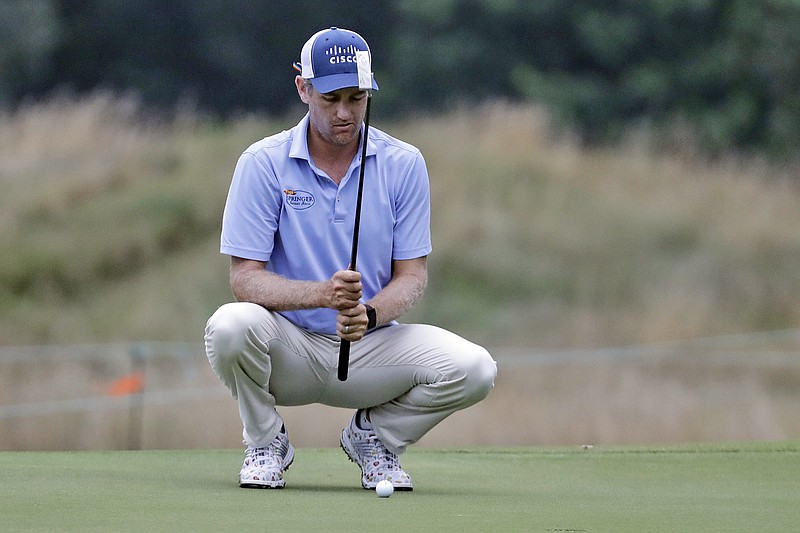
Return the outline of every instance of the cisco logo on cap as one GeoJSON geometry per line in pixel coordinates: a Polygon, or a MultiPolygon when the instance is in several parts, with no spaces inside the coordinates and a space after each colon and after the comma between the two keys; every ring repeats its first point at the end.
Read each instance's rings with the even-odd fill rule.
{"type": "Polygon", "coordinates": [[[340,63],[356,63],[356,52],[359,50],[353,45],[343,48],[337,45],[334,45],[325,51],[325,55],[329,56],[328,62],[333,65],[340,63]]]}

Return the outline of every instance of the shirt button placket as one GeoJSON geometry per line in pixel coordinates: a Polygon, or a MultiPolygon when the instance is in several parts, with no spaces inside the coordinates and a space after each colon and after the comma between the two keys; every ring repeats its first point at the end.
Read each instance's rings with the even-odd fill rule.
{"type": "Polygon", "coordinates": [[[334,217],[334,222],[343,222],[345,218],[346,210],[344,207],[342,200],[342,195],[340,190],[336,197],[334,217]]]}

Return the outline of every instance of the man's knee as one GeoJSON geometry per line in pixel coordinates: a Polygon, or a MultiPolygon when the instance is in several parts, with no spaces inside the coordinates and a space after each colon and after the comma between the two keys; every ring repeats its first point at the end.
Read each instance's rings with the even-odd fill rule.
{"type": "Polygon", "coordinates": [[[480,346],[475,345],[474,349],[462,359],[465,378],[464,394],[467,400],[471,403],[475,403],[484,399],[494,386],[497,370],[496,363],[487,350],[480,346]]]}
{"type": "Polygon", "coordinates": [[[248,334],[257,318],[257,314],[265,310],[254,304],[236,302],[223,305],[208,319],[205,336],[207,354],[213,365],[227,366],[238,358],[245,348],[248,334]]]}

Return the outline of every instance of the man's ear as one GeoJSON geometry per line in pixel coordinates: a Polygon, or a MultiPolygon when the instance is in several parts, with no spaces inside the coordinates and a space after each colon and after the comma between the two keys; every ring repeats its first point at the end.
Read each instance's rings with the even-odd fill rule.
{"type": "Polygon", "coordinates": [[[306,80],[298,75],[295,79],[297,90],[301,100],[304,104],[308,104],[310,96],[309,91],[306,84],[306,80]]]}

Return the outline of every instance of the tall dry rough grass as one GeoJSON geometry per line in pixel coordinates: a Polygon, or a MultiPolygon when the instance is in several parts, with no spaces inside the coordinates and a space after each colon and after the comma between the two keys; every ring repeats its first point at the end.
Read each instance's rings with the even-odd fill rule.
{"type": "Polygon", "coordinates": [[[179,112],[169,120],[143,108],[136,99],[100,93],[79,99],[62,97],[4,116],[0,126],[0,220],[0,246],[4,251],[0,259],[0,344],[50,343],[127,338],[193,338],[202,327],[198,323],[219,298],[226,277],[210,244],[218,230],[229,173],[241,146],[253,133],[252,121],[243,120],[224,130],[192,113],[179,112]],[[215,280],[209,291],[207,277],[215,280]]]}
{"type": "Polygon", "coordinates": [[[147,117],[136,99],[117,97],[108,93],[97,93],[83,100],[59,97],[47,102],[25,107],[14,113],[5,115],[0,126],[0,178],[4,191],[1,202],[4,224],[23,221],[26,215],[48,216],[90,200],[103,192],[151,177],[159,161],[166,157],[167,131],[148,124],[147,117]]]}
{"type": "MultiPolygon", "coordinates": [[[[753,160],[702,161],[684,153],[662,153],[639,141],[608,149],[588,149],[549,126],[545,113],[536,107],[490,104],[394,124],[382,123],[377,101],[374,124],[422,148],[432,178],[434,247],[427,298],[406,318],[440,324],[485,344],[554,347],[596,346],[655,341],[795,326],[800,318],[800,271],[795,266],[800,258],[800,178],[796,171],[753,160]]],[[[82,99],[59,98],[4,116],[0,128],[0,243],[4,251],[0,263],[0,344],[105,340],[196,340],[214,307],[229,299],[226,259],[216,253],[220,217],[233,166],[239,154],[249,143],[294,123],[298,116],[283,121],[252,117],[220,124],[187,110],[177,119],[159,119],[132,99],[101,93],[82,99]]]]}
{"type": "Polygon", "coordinates": [[[403,133],[426,151],[434,186],[436,252],[431,258],[434,281],[429,293],[438,307],[429,310],[436,318],[448,320],[464,331],[475,331],[498,344],[594,346],[632,342],[647,342],[733,332],[789,327],[798,323],[800,307],[794,295],[800,288],[800,270],[793,267],[800,258],[800,172],[751,160],[704,161],[678,153],[661,153],[652,145],[631,143],[611,149],[585,149],[566,136],[551,133],[545,114],[540,109],[499,104],[409,123],[403,133]]]}

